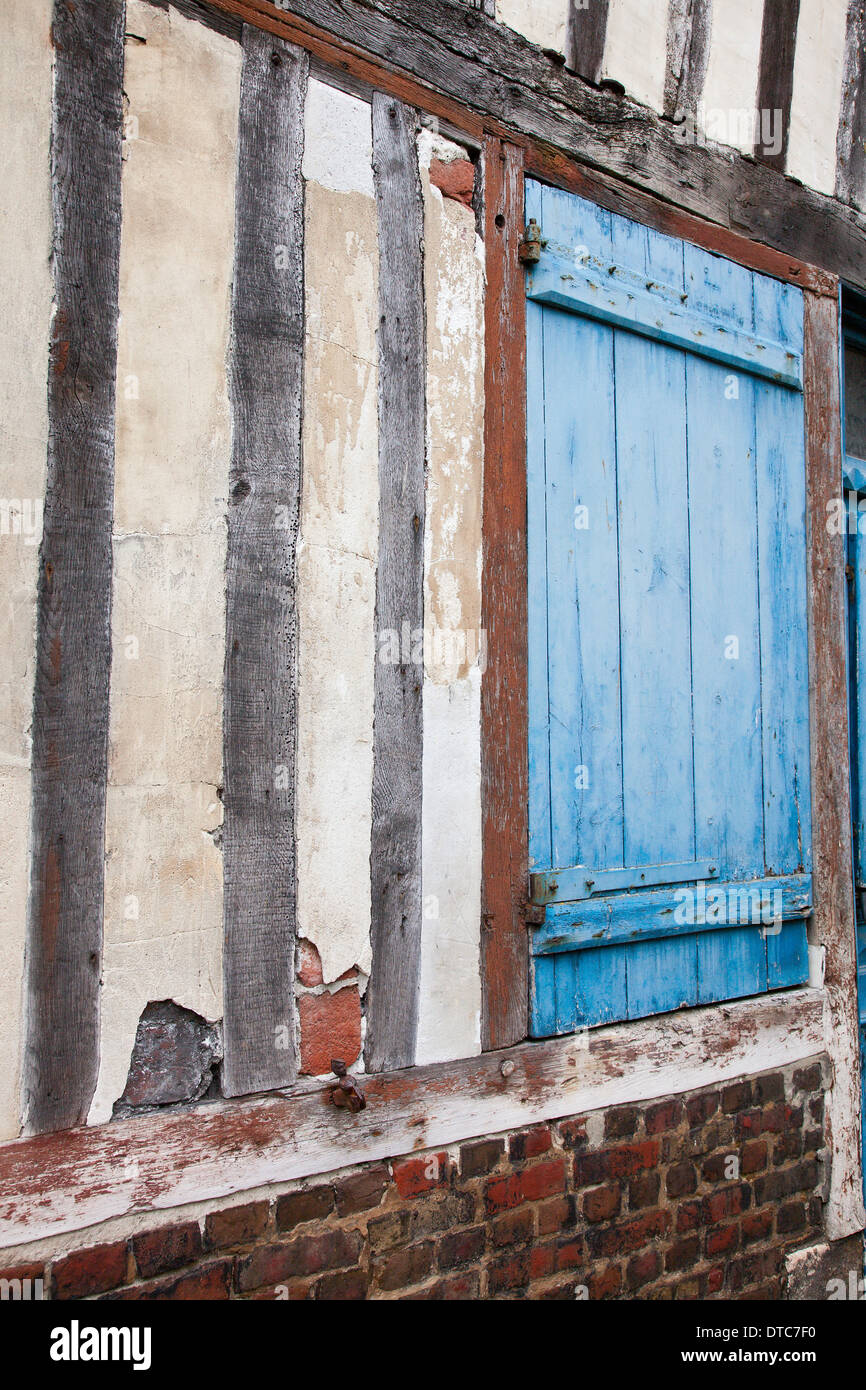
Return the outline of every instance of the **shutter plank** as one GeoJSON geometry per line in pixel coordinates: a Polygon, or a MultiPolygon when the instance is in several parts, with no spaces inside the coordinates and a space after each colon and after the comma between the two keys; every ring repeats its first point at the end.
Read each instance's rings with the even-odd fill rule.
{"type": "MultiPolygon", "coordinates": [[[[546,398],[544,372],[544,307],[527,301],[526,310],[527,365],[527,521],[528,607],[529,801],[529,861],[531,869],[552,867],[550,803],[551,799],[548,667],[548,567],[546,503],[546,398]]],[[[526,180],[526,221],[535,218],[540,224],[542,215],[542,189],[535,181],[526,180]]],[[[550,971],[550,988],[553,989],[553,975],[550,971]]],[[[534,1000],[532,1010],[535,1016],[536,1004],[534,1000]]]]}

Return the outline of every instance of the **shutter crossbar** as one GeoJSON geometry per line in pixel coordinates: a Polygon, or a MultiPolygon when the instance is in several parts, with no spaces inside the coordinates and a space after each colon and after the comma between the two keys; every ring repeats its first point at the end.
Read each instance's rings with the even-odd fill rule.
{"type": "Polygon", "coordinates": [[[580,865],[531,875],[531,898],[533,902],[544,905],[559,902],[579,901],[605,893],[669,884],[677,884],[716,879],[719,871],[717,864],[710,860],[696,862],[672,863],[599,871],[580,865]]]}

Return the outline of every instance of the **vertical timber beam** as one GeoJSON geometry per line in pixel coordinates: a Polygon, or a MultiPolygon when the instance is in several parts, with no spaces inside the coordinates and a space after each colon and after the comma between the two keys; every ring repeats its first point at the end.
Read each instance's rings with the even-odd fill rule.
{"type": "Polygon", "coordinates": [[[837,299],[806,293],[805,300],[804,372],[806,428],[810,707],[814,889],[814,910],[810,935],[825,948],[824,1024],[826,1045],[833,1062],[833,1084],[827,1098],[827,1142],[831,1152],[829,1197],[825,1213],[827,1235],[835,1240],[864,1227],[861,1179],[859,1049],[855,912],[854,908],[849,774],[845,538],[828,523],[841,492],[841,415],[839,365],[839,311],[837,299]]]}
{"type": "Polygon", "coordinates": [[[842,98],[837,137],[837,162],[835,196],[843,202],[862,207],[866,196],[866,70],[866,0],[850,0],[847,22],[842,98]]]}
{"type": "Polygon", "coordinates": [[[524,273],[517,254],[524,218],[523,151],[497,138],[488,137],[484,148],[487,284],[486,309],[485,468],[483,527],[482,625],[486,633],[488,656],[481,694],[483,851],[482,888],[482,1047],[487,1050],[510,1046],[526,1037],[528,1016],[528,948],[525,913],[528,890],[528,771],[525,294],[524,273]]]}
{"type": "Polygon", "coordinates": [[[52,19],[55,66],[51,154],[55,302],[48,387],[49,439],[37,607],[36,668],[33,713],[31,871],[26,973],[26,1035],[23,1080],[24,1128],[30,1134],[65,1128],[84,1122],[96,1084],[99,1056],[99,987],[103,939],[103,877],[111,647],[112,535],[117,331],[121,221],[121,159],[125,5],[119,0],[80,0],[73,6],[57,1],[52,19]]]}
{"type": "Polygon", "coordinates": [[[376,583],[376,657],[374,695],[374,756],[371,866],[372,972],[367,995],[366,1068],[373,1072],[414,1064],[421,960],[422,895],[423,611],[426,435],[426,350],[423,263],[423,207],[416,148],[416,113],[391,96],[374,92],[372,105],[373,157],[379,236],[379,554],[376,583]],[[388,651],[387,634],[394,636],[395,651],[388,651]]]}
{"type": "MultiPolygon", "coordinates": [[[[765,0],[764,9],[756,102],[757,114],[754,154],[756,158],[783,173],[786,168],[794,74],[794,67],[800,0],[765,0]],[[772,113],[780,112],[781,145],[779,151],[769,154],[764,151],[762,132],[765,128],[764,111],[772,113]]],[[[775,114],[769,128],[775,130],[775,114]]]]}
{"type": "Polygon", "coordinates": [[[593,0],[590,4],[580,3],[576,0],[569,0],[566,46],[566,61],[569,68],[588,81],[597,84],[602,74],[608,17],[609,0],[593,0]]]}
{"type": "Polygon", "coordinates": [[[290,1084],[297,1074],[293,979],[296,930],[295,789],[297,629],[296,598],[296,548],[299,519],[304,315],[302,154],[309,55],[268,34],[245,25],[239,125],[235,255],[230,372],[233,436],[228,513],[224,730],[224,1091],[233,1096],[290,1084]]]}
{"type": "Polygon", "coordinates": [[[664,94],[664,112],[669,119],[680,120],[686,114],[695,114],[701,97],[708,64],[712,0],[670,0],[668,14],[667,59],[664,94]]]}

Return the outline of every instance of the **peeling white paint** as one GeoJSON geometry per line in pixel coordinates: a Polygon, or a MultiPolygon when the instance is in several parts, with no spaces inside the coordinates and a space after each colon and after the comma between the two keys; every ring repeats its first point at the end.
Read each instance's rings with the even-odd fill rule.
{"type": "Polygon", "coordinates": [[[52,86],[52,54],[49,38],[52,6],[49,0],[6,0],[3,16],[3,40],[0,46],[0,128],[3,145],[3,197],[0,206],[0,321],[4,327],[0,360],[0,498],[3,504],[0,531],[0,648],[4,654],[0,674],[0,796],[4,810],[4,850],[0,864],[0,1118],[0,1140],[18,1135],[23,973],[28,892],[30,795],[31,725],[34,673],[40,506],[44,495],[47,440],[47,384],[52,292],[50,257],[52,235],[49,150],[52,86]],[[29,517],[35,523],[31,536],[14,532],[29,517]]]}
{"type": "Polygon", "coordinates": [[[708,63],[701,106],[708,113],[722,113],[720,117],[712,116],[710,125],[729,132],[729,138],[723,142],[747,152],[753,149],[753,127],[759,64],[764,0],[713,0],[708,63]],[[738,113],[745,113],[741,120],[738,113]]]}
{"type": "Polygon", "coordinates": [[[465,151],[423,131],[418,139],[425,207],[425,293],[427,317],[427,437],[428,459],[425,530],[425,663],[423,697],[422,885],[423,911],[420,990],[416,1062],[424,1063],[475,1055],[480,1049],[481,784],[480,779],[480,673],[477,656],[485,651],[481,631],[481,517],[483,474],[484,342],[484,260],[471,211],[429,184],[429,159],[465,157],[465,151]]]}
{"type": "Polygon", "coordinates": [[[848,0],[801,0],[796,42],[787,161],[787,172],[818,191],[832,195],[835,188],[836,166],[836,145],[843,78],[848,0]]]}
{"type": "Polygon", "coordinates": [[[667,56],[667,4],[659,0],[610,0],[605,41],[602,76],[620,82],[631,97],[657,111],[663,110],[664,90],[667,56]]]}
{"type": "Polygon", "coordinates": [[[298,932],[317,946],[326,984],[356,966],[368,974],[371,964],[370,923],[376,567],[378,552],[378,378],[376,330],[378,314],[377,214],[373,196],[371,114],[369,104],[313,81],[308,94],[305,137],[305,269],[306,315],[303,477],[298,565],[299,661],[298,665],[297,908],[298,932]]]}
{"type": "Polygon", "coordinates": [[[496,17],[497,21],[517,31],[542,48],[549,48],[564,54],[565,50],[568,8],[568,0],[496,0],[496,17]]]}
{"type": "Polygon", "coordinates": [[[122,187],[123,211],[120,280],[111,704],[106,835],[105,930],[100,1073],[89,1122],[105,1121],[124,1087],[139,1017],[148,1001],[169,998],[211,1020],[222,1015],[222,858],[214,833],[222,821],[222,697],[224,654],[225,524],[231,433],[226,374],[234,233],[234,189],[241,58],[239,45],[192,20],[128,0],[127,29],[148,42],[127,41],[124,83],[128,104],[122,187]]]}

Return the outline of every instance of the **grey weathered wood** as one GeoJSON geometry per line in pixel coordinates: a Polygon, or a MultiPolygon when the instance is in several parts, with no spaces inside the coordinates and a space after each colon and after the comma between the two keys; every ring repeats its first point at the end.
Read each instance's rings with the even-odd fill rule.
{"type": "Polygon", "coordinates": [[[377,658],[375,667],[373,819],[371,865],[372,927],[372,973],[367,995],[366,1067],[371,1072],[413,1064],[417,1021],[422,915],[421,857],[423,661],[417,648],[423,617],[426,356],[423,287],[423,212],[415,142],[416,114],[396,99],[377,93],[373,97],[373,158],[379,229],[379,554],[376,591],[377,658]],[[396,633],[401,646],[399,663],[390,660],[384,633],[396,633]]]}
{"type": "MultiPolygon", "coordinates": [[[[634,102],[594,88],[507,27],[450,0],[378,0],[375,10],[362,0],[291,0],[291,16],[259,4],[259,0],[214,0],[218,7],[259,16],[263,22],[280,23],[304,46],[319,44],[299,20],[371,55],[381,66],[406,73],[486,120],[550,146],[588,166],[605,171],[676,206],[798,258],[828,268],[855,285],[866,287],[866,221],[851,208],[784,178],[763,163],[678,140],[670,122],[634,102]]],[[[363,66],[348,54],[339,64],[363,66]]]]}
{"type": "Polygon", "coordinates": [[[866,198],[866,80],[863,75],[866,64],[866,0],[850,0],[848,12],[841,107],[837,137],[837,155],[836,196],[846,202],[862,207],[866,198]]]}
{"type": "Polygon", "coordinates": [[[242,36],[243,22],[239,17],[227,14],[213,7],[204,0],[149,0],[149,2],[165,10],[174,9],[186,17],[199,21],[218,32],[239,42],[242,36]]]}
{"type": "Polygon", "coordinates": [[[609,6],[608,0],[590,0],[582,5],[576,0],[569,0],[566,46],[566,63],[569,68],[592,83],[598,83],[602,71],[609,6]]]}
{"type": "Polygon", "coordinates": [[[762,143],[760,126],[756,132],[754,151],[756,158],[781,171],[786,165],[794,71],[794,62],[800,0],[773,0],[764,4],[761,46],[756,103],[758,114],[766,112],[781,112],[781,147],[777,153],[767,153],[762,143]]]}
{"type": "Polygon", "coordinates": [[[103,868],[111,648],[110,634],[115,396],[119,267],[124,7],[120,0],[80,0],[73,8],[57,0],[53,17],[55,68],[51,150],[55,313],[48,383],[49,430],[43,535],[39,566],[32,758],[32,853],[27,945],[27,995],[23,1093],[24,1126],[31,1133],[70,1127],[85,1120],[96,1084],[99,1058],[99,987],[103,934],[103,868]]]}
{"type": "Polygon", "coordinates": [[[680,119],[686,114],[695,112],[703,90],[709,51],[712,0],[670,0],[668,13],[667,58],[664,99],[664,114],[672,119],[680,119]]]}
{"type": "Polygon", "coordinates": [[[294,836],[297,636],[295,551],[299,519],[304,306],[302,150],[308,55],[254,28],[244,27],[240,109],[230,379],[233,431],[227,539],[224,737],[224,944],[225,1035],[224,1090],[231,1096],[288,1084],[296,1074],[293,980],[295,940],[296,872],[294,836]]]}

